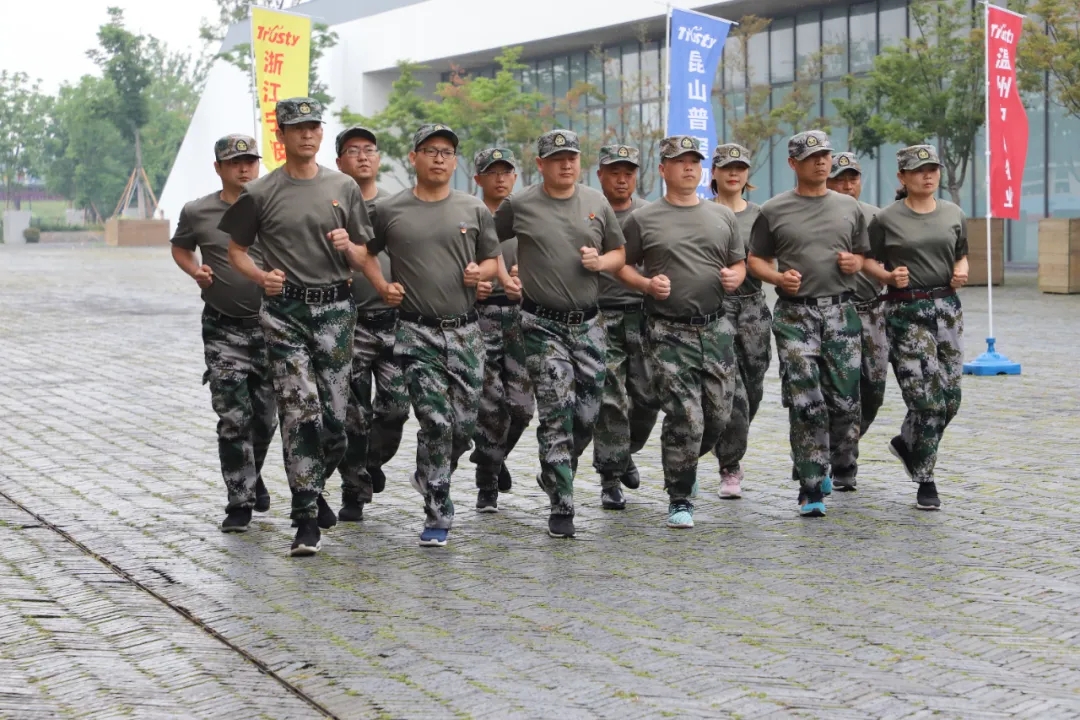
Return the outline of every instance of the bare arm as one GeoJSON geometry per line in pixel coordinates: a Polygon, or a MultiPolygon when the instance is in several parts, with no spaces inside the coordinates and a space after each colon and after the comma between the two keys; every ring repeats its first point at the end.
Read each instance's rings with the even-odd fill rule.
{"type": "Polygon", "coordinates": [[[480,281],[489,281],[499,275],[499,271],[506,269],[500,254],[499,256],[486,259],[479,263],[479,271],[480,281]]]}
{"type": "Polygon", "coordinates": [[[250,258],[247,247],[242,246],[230,239],[228,254],[230,264],[243,275],[261,287],[265,287],[268,273],[258,268],[254,261],[250,258]]]}
{"type": "Polygon", "coordinates": [[[358,269],[372,286],[380,296],[384,296],[389,284],[383,275],[381,266],[376,256],[365,252],[362,265],[358,269]]]}
{"type": "Polygon", "coordinates": [[[650,280],[641,275],[633,265],[625,264],[615,274],[617,279],[629,288],[642,293],[649,293],[650,280]]]}
{"type": "Polygon", "coordinates": [[[775,259],[770,257],[760,257],[750,254],[746,262],[749,271],[752,276],[764,282],[774,285],[779,285],[783,275],[776,270],[775,259]]]}
{"type": "Polygon", "coordinates": [[[869,277],[878,282],[887,285],[892,284],[893,273],[886,270],[882,264],[875,260],[870,258],[865,258],[863,263],[862,272],[869,277]]]}
{"type": "Polygon", "coordinates": [[[950,284],[953,288],[958,289],[966,284],[968,280],[969,270],[969,265],[968,256],[963,256],[954,263],[954,270],[952,280],[950,284]]]}
{"type": "Polygon", "coordinates": [[[625,247],[619,247],[619,248],[609,251],[600,256],[599,261],[599,271],[614,274],[625,266],[625,247]]]}
{"type": "Polygon", "coordinates": [[[497,272],[496,276],[501,286],[505,289],[511,282],[511,277],[505,264],[505,260],[501,254],[496,258],[497,262],[497,272]]]}

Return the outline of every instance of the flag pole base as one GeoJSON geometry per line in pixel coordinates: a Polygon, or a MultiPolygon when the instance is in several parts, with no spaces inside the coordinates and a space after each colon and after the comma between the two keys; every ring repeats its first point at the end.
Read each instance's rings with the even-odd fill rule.
{"type": "Polygon", "coordinates": [[[987,351],[979,356],[973,361],[963,364],[963,374],[979,376],[1016,375],[1021,375],[1021,365],[1010,361],[1009,359],[995,350],[995,338],[987,338],[987,351]]]}

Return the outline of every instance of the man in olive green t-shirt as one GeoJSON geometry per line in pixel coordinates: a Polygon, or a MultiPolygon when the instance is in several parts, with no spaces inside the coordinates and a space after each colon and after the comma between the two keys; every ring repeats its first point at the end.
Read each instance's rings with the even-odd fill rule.
{"type": "MultiPolygon", "coordinates": [[[[194,279],[201,289],[205,305],[202,315],[202,332],[207,370],[203,382],[209,384],[214,409],[220,419],[217,427],[219,460],[229,498],[222,532],[245,532],[254,512],[267,512],[271,498],[260,473],[277,425],[277,412],[266,344],[258,314],[263,291],[228,264],[228,236],[217,228],[222,217],[246,184],[259,176],[259,157],[253,137],[231,134],[215,142],[215,169],[223,184],[220,190],[188,203],[182,209],[172,241],[172,255],[177,265],[194,279]],[[201,262],[195,259],[196,248],[200,252],[201,262]]],[[[252,248],[252,255],[261,263],[258,246],[252,248]]]]}
{"type": "Polygon", "coordinates": [[[673,135],[660,142],[661,172],[667,189],[664,198],[632,213],[624,227],[627,245],[626,264],[619,272],[620,279],[634,289],[647,294],[650,365],[657,378],[657,392],[664,411],[661,440],[665,487],[669,497],[667,525],[672,528],[692,528],[694,507],[690,499],[696,483],[698,460],[705,453],[714,449],[730,418],[739,373],[734,348],[734,327],[724,314],[724,295],[737,289],[745,279],[745,256],[734,212],[721,204],[703,201],[697,194],[704,157],[694,137],[673,135]],[[643,265],[643,274],[635,270],[637,264],[643,265]]]}
{"type": "Polygon", "coordinates": [[[363,272],[389,306],[400,306],[394,357],[402,367],[406,385],[420,429],[417,436],[416,468],[411,483],[424,499],[426,520],[418,543],[425,547],[445,547],[455,514],[450,494],[451,474],[473,440],[483,379],[485,348],[474,305],[479,283],[488,281],[497,274],[500,249],[491,213],[478,198],[449,188],[456,165],[458,137],[446,124],[425,124],[415,132],[409,159],[416,171],[416,186],[376,204],[372,220],[374,239],[369,242],[363,272]],[[389,256],[393,281],[387,284],[376,256],[383,251],[389,256]]]}
{"type": "Polygon", "coordinates": [[[577,134],[562,129],[549,131],[538,139],[537,163],[543,181],[505,199],[494,215],[500,241],[517,237],[523,299],[521,322],[526,345],[528,369],[535,388],[539,425],[537,433],[541,468],[537,481],[552,501],[547,532],[553,537],[568,538],[574,535],[573,481],[578,459],[591,440],[599,408],[605,373],[605,335],[597,319],[598,277],[601,272],[615,273],[624,265],[624,238],[614,211],[601,193],[580,183],[580,150],[577,134]]]}
{"type": "Polygon", "coordinates": [[[857,274],[869,249],[865,220],[857,200],[828,190],[826,183],[832,165],[832,147],[826,133],[815,130],[795,134],[788,142],[789,164],[796,174],[796,189],[779,194],[764,204],[751,232],[749,269],[757,278],[777,286],[779,298],[775,307],[773,328],[780,364],[782,403],[788,409],[794,478],[800,483],[798,506],[803,517],[820,517],[825,515],[824,496],[831,492],[830,466],[833,477],[853,486],[856,477],[860,416],[859,397],[861,324],[853,302],[857,274]]]}
{"type": "MultiPolygon", "coordinates": [[[[599,277],[599,299],[600,317],[606,333],[607,346],[605,357],[607,369],[601,405],[594,433],[594,467],[601,478],[601,504],[604,509],[622,510],[626,507],[621,485],[634,490],[641,483],[633,456],[643,448],[655,425],[658,413],[652,397],[652,377],[646,356],[644,299],[642,293],[632,290],[609,274],[601,273],[599,277]]],[[[639,148],[616,144],[600,147],[597,175],[602,191],[623,225],[633,212],[649,203],[635,195],[640,164],[639,148]]]]}
{"type": "MultiPolygon", "coordinates": [[[[348,449],[338,469],[342,479],[342,505],[337,518],[345,523],[363,520],[363,506],[385,488],[385,475],[382,468],[397,452],[409,411],[409,402],[403,374],[393,357],[398,312],[388,306],[361,273],[353,273],[352,294],[357,310],[357,320],[354,333],[350,401],[347,416],[348,449]],[[372,397],[372,380],[376,391],[372,397]]],[[[355,180],[370,214],[376,201],[387,198],[389,194],[374,183],[380,162],[376,134],[360,125],[342,130],[335,142],[338,169],[355,180]]],[[[378,256],[384,277],[390,278],[389,258],[383,253],[378,256]]]]}
{"type": "MultiPolygon", "coordinates": [[[[507,272],[517,263],[517,239],[511,238],[502,243],[498,278],[493,281],[491,294],[476,303],[486,347],[484,382],[476,433],[474,437],[475,448],[470,458],[476,464],[477,511],[487,513],[498,512],[498,493],[511,490],[512,478],[505,462],[530,422],[535,411],[535,404],[526,367],[525,347],[520,324],[520,283],[507,272]]],[[[509,148],[493,147],[480,150],[474,157],[474,179],[481,191],[483,204],[493,213],[512,191],[517,179],[517,159],[509,148]]]]}
{"type": "Polygon", "coordinates": [[[359,244],[369,239],[370,222],[356,183],[350,177],[317,165],[316,156],[323,137],[322,104],[312,98],[293,98],[276,103],[277,140],[285,146],[286,162],[279,169],[249,183],[222,219],[219,228],[230,235],[229,263],[265,290],[259,316],[266,334],[279,411],[286,472],[293,493],[291,515],[298,529],[290,553],[297,557],[319,552],[322,530],[333,526],[338,521],[321,495],[327,479],[335,471],[346,450],[345,418],[348,404],[355,308],[349,286],[351,270],[359,268],[365,256],[359,244]],[[248,251],[258,236],[266,270],[255,264],[248,251]]]}

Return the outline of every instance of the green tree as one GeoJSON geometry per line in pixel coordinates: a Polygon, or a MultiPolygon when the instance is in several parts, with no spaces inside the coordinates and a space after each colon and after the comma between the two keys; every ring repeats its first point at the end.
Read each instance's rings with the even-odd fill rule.
{"type": "Polygon", "coordinates": [[[0,70],[0,174],[6,194],[6,204],[10,206],[16,186],[21,178],[32,173],[40,173],[45,146],[45,123],[52,100],[40,91],[39,82],[31,82],[26,73],[10,73],[0,70]]]}
{"type": "Polygon", "coordinates": [[[1021,88],[1028,92],[1039,93],[1043,91],[1045,79],[1049,77],[1051,98],[1073,116],[1080,119],[1080,0],[1017,0],[1013,8],[1024,14],[1034,13],[1038,19],[1026,18],[1019,48],[1019,59],[1016,64],[1021,88]]]}
{"type": "MultiPolygon", "coordinates": [[[[230,26],[249,18],[251,7],[261,7],[273,10],[286,10],[299,4],[305,0],[217,0],[218,18],[211,20],[204,19],[200,28],[200,36],[209,48],[216,50],[224,39],[230,26]]],[[[333,102],[333,97],[329,95],[328,86],[320,80],[318,69],[319,62],[328,50],[337,44],[338,37],[327,25],[313,22],[310,51],[309,80],[308,96],[328,105],[333,102]]],[[[255,87],[252,63],[252,48],[250,43],[240,43],[229,50],[216,55],[253,77],[251,87],[255,87]]]]}
{"type": "MultiPolygon", "coordinates": [[[[424,66],[405,60],[397,62],[399,77],[393,82],[386,106],[376,114],[368,116],[353,113],[346,107],[339,112],[339,119],[345,127],[360,124],[377,133],[379,149],[383,158],[397,162],[407,174],[410,185],[416,175],[407,159],[412,147],[412,136],[420,125],[438,120],[438,103],[423,97],[418,92],[423,86],[423,82],[416,77],[417,73],[423,70],[424,66]]],[[[384,164],[380,171],[389,171],[391,166],[384,164]]]]}
{"type": "MultiPolygon", "coordinates": [[[[752,82],[756,72],[749,61],[751,40],[769,27],[771,19],[749,15],[741,18],[739,24],[731,29],[722,67],[725,76],[743,78],[742,86],[735,89],[714,89],[725,111],[726,123],[730,131],[727,140],[739,144],[748,149],[755,160],[763,157],[793,134],[811,128],[830,131],[829,119],[815,115],[819,103],[818,92],[824,59],[839,51],[828,46],[813,56],[799,68],[794,81],[778,100],[773,97],[774,89],[768,82],[752,82]]],[[[762,166],[756,161],[752,173],[762,166]]]]}
{"type": "Polygon", "coordinates": [[[884,142],[909,145],[936,140],[944,171],[943,183],[954,203],[961,203],[960,190],[973,163],[976,140],[984,121],[985,86],[983,29],[974,23],[968,0],[913,0],[909,10],[913,37],[904,39],[900,46],[884,48],[874,61],[873,68],[865,80],[847,80],[852,99],[833,102],[851,130],[850,146],[857,152],[872,156],[884,142]]]}

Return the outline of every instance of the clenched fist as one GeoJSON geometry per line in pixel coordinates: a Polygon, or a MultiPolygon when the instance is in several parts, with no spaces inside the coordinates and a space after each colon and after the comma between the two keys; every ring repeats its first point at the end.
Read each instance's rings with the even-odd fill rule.
{"type": "Polygon", "coordinates": [[[283,291],[283,287],[285,280],[285,273],[279,269],[274,269],[267,273],[263,279],[263,288],[266,295],[271,296],[280,295],[283,291]]]}
{"type": "Polygon", "coordinates": [[[400,305],[405,295],[404,287],[399,283],[388,283],[381,294],[384,302],[391,307],[396,307],[400,305]]]}
{"type": "Polygon", "coordinates": [[[491,295],[493,290],[493,283],[489,281],[481,281],[476,283],[476,300],[480,301],[488,299],[491,295]]]}
{"type": "Polygon", "coordinates": [[[647,292],[654,298],[661,301],[666,299],[670,296],[671,286],[669,278],[665,275],[660,274],[650,279],[647,292]]]}
{"type": "Polygon", "coordinates": [[[352,244],[349,238],[348,232],[342,228],[338,228],[331,231],[327,234],[328,239],[332,242],[334,248],[341,252],[347,252],[352,244]]]}
{"type": "Polygon", "coordinates": [[[729,268],[721,268],[720,273],[721,283],[723,288],[726,293],[734,293],[742,283],[736,272],[729,268]]]}
{"type": "Polygon", "coordinates": [[[838,264],[842,272],[849,275],[857,272],[861,269],[862,263],[860,257],[851,253],[841,251],[838,255],[838,264]]]}
{"type": "Polygon", "coordinates": [[[522,298],[522,285],[519,279],[515,276],[511,276],[510,281],[503,287],[509,300],[518,301],[522,298]]]}
{"type": "Polygon", "coordinates": [[[596,248],[590,247],[582,247],[580,250],[582,257],[582,265],[588,270],[592,272],[597,272],[600,268],[600,257],[596,248]]]}
{"type": "Polygon", "coordinates": [[[464,285],[467,287],[476,287],[480,280],[480,266],[474,262],[470,262],[466,267],[464,273],[464,285]]]}
{"type": "Polygon", "coordinates": [[[950,284],[953,289],[961,289],[968,281],[968,272],[965,270],[960,270],[954,269],[954,271],[950,284]]]}
{"type": "Polygon", "coordinates": [[[204,264],[198,268],[192,276],[200,288],[205,289],[209,287],[213,282],[213,272],[211,267],[204,264]]]}
{"type": "Polygon", "coordinates": [[[902,266],[895,269],[891,272],[891,284],[895,287],[899,289],[907,288],[909,284],[909,273],[908,268],[902,266]]]}
{"type": "Polygon", "coordinates": [[[798,292],[801,286],[801,273],[793,269],[789,269],[782,274],[780,279],[779,286],[787,296],[795,296],[798,292]]]}

